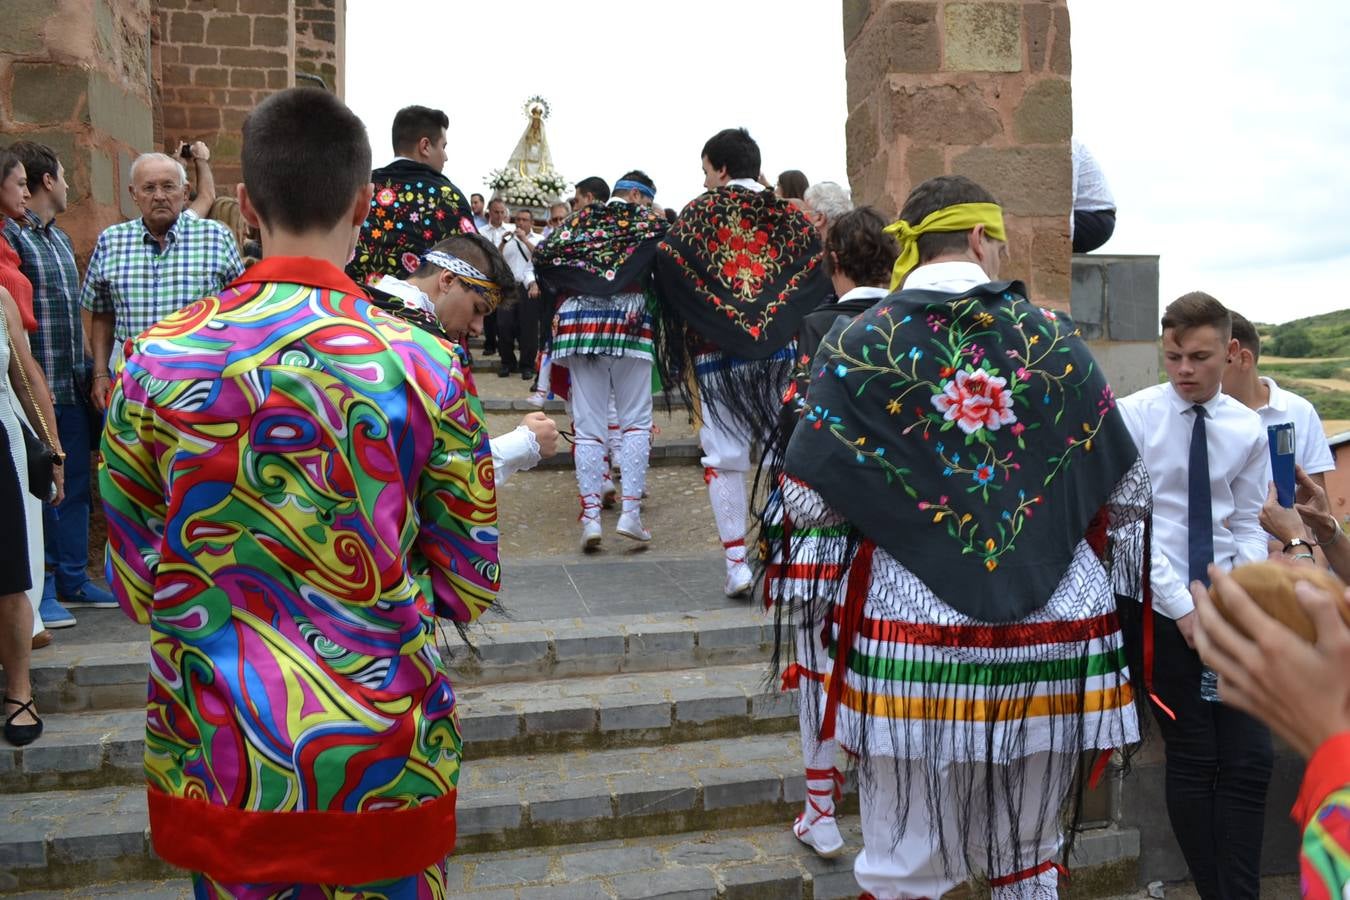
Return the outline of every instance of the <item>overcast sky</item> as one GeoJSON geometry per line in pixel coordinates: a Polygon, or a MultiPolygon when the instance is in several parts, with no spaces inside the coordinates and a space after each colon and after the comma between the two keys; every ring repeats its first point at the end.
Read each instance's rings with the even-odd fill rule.
{"type": "MultiPolygon", "coordinates": [[[[444,108],[452,118],[448,175],[466,192],[482,190],[487,172],[504,164],[526,124],[522,104],[532,93],[545,96],[553,109],[545,125],[556,168],[571,182],[596,173],[611,183],[628,168],[644,168],[658,184],[658,201],[678,207],[702,190],[699,151],[707,137],[724,127],[744,124],[759,141],[770,180],[785,168],[801,168],[811,180],[845,181],[845,86],[840,3],[835,0],[683,0],[677,3],[519,1],[511,5],[424,0],[348,0],[346,100],[367,123],[378,161],[390,159],[389,126],[396,109],[411,102],[444,108]]],[[[1163,303],[1191,289],[1205,289],[1256,320],[1274,322],[1350,306],[1338,284],[1350,281],[1350,217],[1338,208],[1350,195],[1350,61],[1350,4],[1316,0],[1274,6],[1243,0],[1072,0],[1075,131],[1100,160],[1120,207],[1117,233],[1103,251],[1161,255],[1163,303]]]]}

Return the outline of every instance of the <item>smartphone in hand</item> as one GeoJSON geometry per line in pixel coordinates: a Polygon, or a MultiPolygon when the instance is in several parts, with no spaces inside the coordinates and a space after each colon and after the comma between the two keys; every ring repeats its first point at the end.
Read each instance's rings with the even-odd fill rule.
{"type": "Polygon", "coordinates": [[[1272,479],[1276,487],[1278,503],[1283,507],[1292,508],[1295,501],[1295,428],[1293,422],[1268,426],[1268,439],[1271,465],[1272,479]]]}

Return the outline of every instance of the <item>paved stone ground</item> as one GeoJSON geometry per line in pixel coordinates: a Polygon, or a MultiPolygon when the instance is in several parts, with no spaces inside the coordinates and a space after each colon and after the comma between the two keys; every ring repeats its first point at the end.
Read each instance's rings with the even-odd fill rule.
{"type": "MultiPolygon", "coordinates": [[[[507,547],[504,553],[504,586],[500,597],[502,609],[484,616],[484,623],[509,620],[523,622],[720,609],[752,609],[752,601],[727,599],[722,593],[724,569],[715,539],[693,541],[685,534],[679,545],[714,543],[712,551],[678,557],[655,548],[651,551],[633,551],[626,540],[612,536],[606,542],[619,545],[587,557],[580,552],[523,562],[507,547]]],[[[75,609],[78,625],[55,632],[54,644],[34,654],[35,661],[53,653],[58,646],[135,641],[144,637],[144,627],[131,621],[119,610],[75,609]]],[[[571,543],[550,537],[548,546],[571,543]]],[[[571,522],[563,526],[571,537],[571,522]]],[[[672,537],[682,533],[671,527],[672,537]]],[[[554,478],[567,473],[550,473],[554,478]]]]}
{"type": "MultiPolygon", "coordinates": [[[[602,511],[601,517],[605,535],[598,558],[625,558],[644,554],[650,556],[686,556],[721,553],[701,467],[694,465],[652,467],[648,473],[647,498],[643,505],[643,522],[653,535],[651,543],[642,545],[614,534],[620,509],[602,511]]],[[[501,546],[505,563],[550,557],[583,558],[578,546],[580,527],[577,521],[579,510],[575,477],[571,469],[550,469],[520,473],[499,490],[502,523],[501,546]]],[[[507,568],[504,577],[509,589],[511,574],[507,568]]]]}
{"type": "MultiPolygon", "coordinates": [[[[528,620],[655,611],[645,596],[661,596],[664,609],[708,609],[736,605],[721,595],[724,569],[701,468],[694,464],[651,468],[648,479],[648,499],[644,504],[644,522],[653,533],[653,542],[644,546],[614,534],[618,509],[601,512],[606,535],[599,553],[584,555],[577,546],[579,535],[575,478],[569,469],[526,471],[501,488],[501,550],[504,568],[502,603],[513,617],[528,620]],[[514,601],[529,596],[528,604],[514,601]]],[[[117,610],[75,610],[78,625],[54,632],[55,642],[69,644],[137,640],[143,630],[117,610]]],[[[90,567],[97,583],[107,583],[90,567]]]]}

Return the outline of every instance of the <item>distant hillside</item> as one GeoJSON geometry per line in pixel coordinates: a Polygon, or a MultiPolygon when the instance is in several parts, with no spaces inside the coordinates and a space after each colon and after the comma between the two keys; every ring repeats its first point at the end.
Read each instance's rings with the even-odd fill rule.
{"type": "Polygon", "coordinates": [[[1350,420],[1350,309],[1304,318],[1280,325],[1256,324],[1262,339],[1261,371],[1310,401],[1324,420],[1350,420]]]}
{"type": "Polygon", "coordinates": [[[1350,357],[1350,309],[1303,318],[1279,325],[1256,325],[1262,337],[1262,353],[1274,356],[1297,358],[1350,357]]]}

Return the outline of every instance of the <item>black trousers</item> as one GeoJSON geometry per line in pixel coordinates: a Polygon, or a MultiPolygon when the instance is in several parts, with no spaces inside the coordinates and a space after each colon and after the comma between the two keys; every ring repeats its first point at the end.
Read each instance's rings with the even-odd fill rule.
{"type": "MultiPolygon", "coordinates": [[[[1206,701],[1200,697],[1201,660],[1187,644],[1173,620],[1155,612],[1153,691],[1176,715],[1175,721],[1149,702],[1165,744],[1165,790],[1169,820],[1202,900],[1258,900],[1260,893],[1260,865],[1266,794],[1273,767],[1273,744],[1268,728],[1255,719],[1225,704],[1206,701]]],[[[1137,688],[1143,691],[1141,604],[1124,599],[1120,603],[1122,623],[1131,647],[1131,666],[1137,688]]]]}
{"type": "Polygon", "coordinates": [[[1114,232],[1116,217],[1115,210],[1075,210],[1074,215],[1074,231],[1072,243],[1073,253],[1087,253],[1100,247],[1107,242],[1114,232]]]}
{"type": "Polygon", "coordinates": [[[514,302],[498,308],[498,348],[503,367],[511,369],[533,370],[538,347],[539,327],[539,298],[530,298],[525,287],[518,287],[518,295],[514,302]],[[516,356],[519,349],[519,360],[516,356]]]}
{"type": "Polygon", "coordinates": [[[535,301],[538,307],[538,325],[539,329],[538,348],[545,351],[551,349],[553,321],[556,310],[556,305],[551,296],[542,293],[535,301]]]}
{"type": "Polygon", "coordinates": [[[498,324],[498,312],[495,310],[483,318],[484,355],[495,355],[498,350],[499,329],[498,324]]]}

